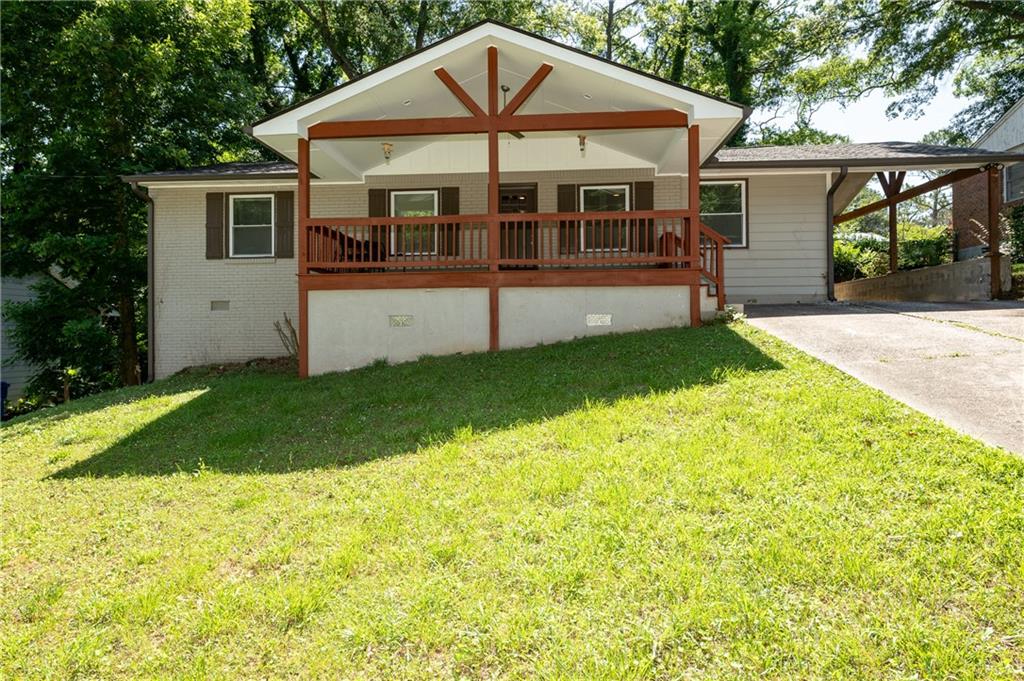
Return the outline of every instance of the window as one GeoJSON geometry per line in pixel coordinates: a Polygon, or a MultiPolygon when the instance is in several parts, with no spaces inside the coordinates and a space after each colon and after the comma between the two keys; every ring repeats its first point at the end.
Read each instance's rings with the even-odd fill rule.
{"type": "Polygon", "coordinates": [[[746,180],[729,180],[701,182],[700,193],[701,221],[709,227],[730,240],[726,247],[745,247],[747,234],[746,195],[746,180]]]}
{"type": "MultiPolygon", "coordinates": [[[[624,251],[629,249],[629,227],[628,220],[619,218],[603,220],[582,220],[580,227],[581,233],[580,237],[584,250],[597,251],[624,251]]],[[[603,185],[601,186],[580,186],[580,202],[581,212],[622,212],[630,210],[630,185],[603,185]]]]}
{"type": "Polygon", "coordinates": [[[1024,163],[1018,163],[1014,165],[1005,167],[1003,172],[1004,202],[1010,202],[1024,199],[1024,163]]]}
{"type": "MultiPolygon", "coordinates": [[[[429,224],[405,224],[392,226],[392,254],[411,255],[425,255],[436,254],[438,249],[438,228],[436,223],[429,224]]],[[[438,190],[410,190],[408,191],[392,191],[390,197],[390,209],[392,217],[425,217],[438,215],[438,190]]]]}
{"type": "Polygon", "coordinates": [[[229,236],[231,257],[274,257],[274,195],[234,195],[230,201],[230,225],[229,236]]]}

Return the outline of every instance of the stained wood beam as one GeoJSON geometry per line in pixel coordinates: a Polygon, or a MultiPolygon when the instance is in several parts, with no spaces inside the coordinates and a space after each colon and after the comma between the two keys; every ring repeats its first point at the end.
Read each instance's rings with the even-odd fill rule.
{"type": "Polygon", "coordinates": [[[901,192],[885,199],[880,200],[835,217],[832,223],[839,224],[849,221],[887,207],[892,203],[898,203],[944,187],[982,172],[985,172],[985,168],[972,168],[953,171],[943,176],[901,192]]]}
{"type": "Polygon", "coordinates": [[[474,117],[451,117],[445,118],[395,119],[320,122],[309,127],[308,133],[309,139],[335,139],[377,137],[391,137],[425,135],[482,133],[488,132],[489,124],[486,118],[482,119],[474,117]]]}
{"type": "Polygon", "coordinates": [[[552,65],[544,62],[533,75],[516,94],[511,101],[507,103],[500,113],[501,116],[511,116],[519,109],[534,92],[553,69],[552,65]]]}
{"type": "Polygon", "coordinates": [[[688,118],[686,113],[670,109],[662,110],[624,111],[584,113],[531,114],[499,117],[498,130],[504,132],[599,130],[658,128],[680,128],[688,126],[688,118]]]}
{"type": "Polygon", "coordinates": [[[434,70],[435,74],[473,116],[479,118],[483,118],[487,115],[483,110],[476,102],[447,71],[444,67],[440,67],[434,70]]]}

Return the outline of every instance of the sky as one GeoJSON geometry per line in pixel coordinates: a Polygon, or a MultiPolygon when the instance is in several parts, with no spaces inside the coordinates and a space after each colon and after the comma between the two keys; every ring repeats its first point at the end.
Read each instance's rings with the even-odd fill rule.
{"type": "MultiPolygon", "coordinates": [[[[895,99],[885,97],[881,91],[875,91],[844,109],[837,104],[826,104],[814,114],[812,121],[813,126],[824,131],[846,135],[853,142],[918,141],[927,133],[948,126],[955,115],[969,104],[970,100],[955,97],[953,93],[952,76],[941,82],[938,93],[924,108],[924,114],[918,119],[886,118],[885,109],[895,99]]],[[[764,120],[770,116],[769,112],[755,111],[753,120],[764,120]]],[[[785,127],[793,123],[793,117],[775,121],[775,125],[785,127]]]]}

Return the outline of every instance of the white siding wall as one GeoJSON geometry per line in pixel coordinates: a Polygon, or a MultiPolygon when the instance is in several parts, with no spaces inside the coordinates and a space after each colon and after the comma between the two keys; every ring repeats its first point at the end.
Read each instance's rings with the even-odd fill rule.
{"type": "MultiPolygon", "coordinates": [[[[3,318],[0,336],[0,379],[10,384],[8,399],[12,401],[22,395],[25,386],[32,376],[33,372],[33,366],[19,360],[8,364],[8,360],[14,356],[14,348],[10,336],[10,330],[14,324],[3,318]]],[[[24,302],[32,299],[35,295],[28,286],[35,282],[35,278],[25,278],[3,277],[0,283],[0,296],[3,302],[24,302]]]]}
{"type": "Polygon", "coordinates": [[[982,137],[976,145],[981,148],[996,151],[1018,150],[1024,146],[1024,99],[1018,103],[988,131],[982,137]]]}
{"type": "Polygon", "coordinates": [[[749,177],[748,248],[726,248],[724,261],[727,301],[733,303],[776,303],[823,301],[827,295],[826,226],[826,182],[824,174],[808,175],[756,175],[749,177]]]}

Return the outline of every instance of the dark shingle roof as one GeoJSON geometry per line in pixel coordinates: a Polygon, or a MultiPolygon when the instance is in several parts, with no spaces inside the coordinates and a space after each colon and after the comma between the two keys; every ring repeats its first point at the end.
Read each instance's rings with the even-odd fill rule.
{"type": "Polygon", "coordinates": [[[893,165],[897,167],[920,165],[934,166],[938,163],[983,163],[1024,160],[1024,154],[990,151],[969,147],[934,145],[910,142],[880,142],[815,145],[763,146],[724,148],[718,151],[715,158],[705,163],[706,168],[779,168],[835,166],[839,165],[864,166],[893,165]]]}
{"type": "Polygon", "coordinates": [[[270,162],[241,162],[223,163],[186,169],[163,171],[154,172],[122,177],[125,181],[160,180],[190,180],[213,179],[289,179],[297,177],[297,169],[295,164],[287,161],[274,161],[270,162]]]}
{"type": "MultiPolygon", "coordinates": [[[[962,164],[1024,161],[1024,154],[1018,153],[989,151],[975,148],[944,146],[904,142],[877,143],[776,146],[756,146],[719,149],[715,157],[704,164],[705,168],[782,168],[856,166],[889,166],[895,169],[912,166],[935,166],[942,163],[962,164]]],[[[287,161],[224,163],[188,169],[155,172],[123,177],[124,181],[163,181],[217,179],[292,179],[298,176],[295,164],[287,161]]]]}

